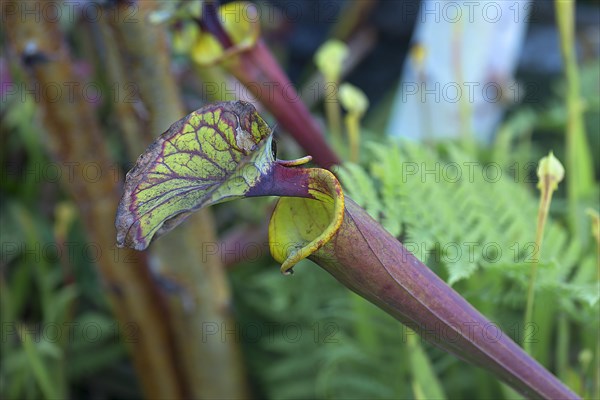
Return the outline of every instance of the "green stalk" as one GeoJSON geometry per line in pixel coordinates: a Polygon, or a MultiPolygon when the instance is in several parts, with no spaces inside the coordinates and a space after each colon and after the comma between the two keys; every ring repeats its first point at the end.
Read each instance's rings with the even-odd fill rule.
{"type": "Polygon", "coordinates": [[[346,126],[348,133],[350,149],[350,162],[358,163],[360,159],[360,129],[359,116],[351,112],[350,112],[345,116],[346,126]]]}
{"type": "Polygon", "coordinates": [[[564,66],[567,89],[566,98],[567,113],[566,142],[566,162],[569,175],[567,181],[567,191],[570,217],[569,222],[574,232],[582,233],[582,220],[578,216],[578,202],[590,194],[594,183],[593,165],[586,134],[583,116],[584,107],[580,92],[579,74],[575,52],[574,1],[570,0],[555,0],[555,7],[560,39],[560,45],[564,66]]]}
{"type": "Polygon", "coordinates": [[[20,326],[17,330],[27,357],[27,359],[38,384],[43,394],[46,399],[60,399],[66,396],[58,390],[58,386],[53,384],[51,379],[48,373],[49,371],[46,367],[35,345],[31,336],[28,332],[28,327],[20,326]]]}
{"type": "MultiPolygon", "coordinates": [[[[559,182],[564,178],[564,168],[551,152],[548,156],[541,159],[537,171],[539,181],[538,186],[541,192],[538,210],[535,245],[534,251],[527,297],[526,309],[524,319],[524,338],[527,338],[526,329],[528,325],[532,320],[534,304],[536,275],[543,241],[544,229],[548,215],[553,193],[557,188],[559,182]]],[[[531,347],[530,342],[524,340],[523,346],[527,353],[531,354],[531,347]]]]}
{"type": "Polygon", "coordinates": [[[343,42],[338,40],[330,40],[321,45],[316,52],[314,58],[314,62],[324,78],[325,89],[324,98],[326,117],[329,129],[336,144],[341,144],[342,140],[341,135],[342,131],[341,112],[338,100],[338,93],[342,69],[349,52],[347,45],[343,42]]]}
{"type": "Polygon", "coordinates": [[[557,326],[558,329],[557,334],[556,366],[556,372],[558,377],[564,381],[567,381],[568,368],[569,338],[570,340],[568,321],[565,314],[561,312],[558,317],[557,326]]]}
{"type": "Polygon", "coordinates": [[[326,116],[328,127],[334,141],[338,145],[342,143],[341,130],[341,113],[339,103],[337,99],[336,93],[338,89],[338,85],[337,82],[328,82],[326,85],[326,90],[324,100],[326,116]]]}
{"type": "Polygon", "coordinates": [[[373,323],[370,317],[372,313],[370,310],[371,306],[361,297],[354,293],[350,293],[353,308],[356,318],[354,325],[354,330],[359,342],[363,345],[369,354],[380,354],[377,338],[377,334],[373,328],[373,323]]]}
{"type": "Polygon", "coordinates": [[[532,321],[532,317],[534,304],[535,290],[534,291],[539,261],[539,257],[541,253],[541,247],[543,239],[545,225],[552,196],[552,192],[548,190],[542,190],[538,212],[536,233],[534,257],[531,269],[527,297],[526,310],[524,318],[524,333],[523,338],[524,338],[523,346],[527,353],[531,354],[531,342],[525,339],[527,337],[526,332],[527,327],[532,321]]]}
{"type": "Polygon", "coordinates": [[[594,391],[595,395],[594,398],[600,398],[600,335],[597,336],[596,351],[595,373],[594,384],[594,391]]]}
{"type": "Polygon", "coordinates": [[[429,358],[420,343],[420,339],[415,331],[409,328],[405,328],[406,330],[407,348],[411,367],[410,372],[413,392],[416,400],[420,400],[435,399],[442,400],[446,398],[444,391],[440,382],[434,371],[429,358]]]}
{"type": "MultiPolygon", "coordinates": [[[[597,279],[596,283],[600,286],[600,215],[595,211],[590,209],[586,212],[590,215],[592,222],[592,235],[595,240],[596,249],[597,271],[597,279]]],[[[597,335],[596,339],[596,348],[595,369],[593,390],[595,395],[594,398],[600,398],[600,335],[597,335]]]]}
{"type": "Polygon", "coordinates": [[[369,107],[369,102],[365,94],[358,88],[348,83],[344,83],[340,87],[338,96],[340,101],[346,110],[347,112],[345,119],[346,126],[349,138],[350,145],[351,161],[357,163],[360,158],[360,120],[369,107]]]}

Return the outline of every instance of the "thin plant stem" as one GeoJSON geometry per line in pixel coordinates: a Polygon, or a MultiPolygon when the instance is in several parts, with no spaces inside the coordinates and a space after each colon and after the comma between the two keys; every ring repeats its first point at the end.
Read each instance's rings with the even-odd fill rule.
{"type": "MultiPolygon", "coordinates": [[[[597,212],[592,210],[588,210],[588,214],[592,217],[592,235],[595,240],[596,249],[597,275],[597,279],[596,283],[600,288],[600,217],[597,212]]],[[[595,367],[595,372],[593,388],[594,394],[593,398],[600,398],[600,335],[596,335],[596,350],[595,367]]],[[[598,328],[598,325],[595,326],[598,328]]]]}
{"type": "Polygon", "coordinates": [[[555,360],[556,364],[556,373],[559,378],[564,381],[567,379],[568,367],[569,335],[568,321],[566,315],[562,312],[558,315],[557,326],[557,347],[555,360]]]}
{"type": "Polygon", "coordinates": [[[352,301],[353,310],[357,317],[354,326],[355,333],[360,343],[364,346],[366,351],[370,354],[379,354],[379,348],[377,338],[377,333],[374,329],[371,317],[372,313],[372,310],[368,310],[372,307],[364,298],[354,293],[350,293],[352,301]]]}
{"type": "MultiPolygon", "coordinates": [[[[542,189],[538,211],[535,245],[533,257],[533,263],[531,267],[531,271],[527,297],[526,310],[524,318],[524,323],[523,330],[527,331],[527,326],[531,323],[534,305],[535,289],[535,285],[544,232],[544,228],[546,223],[553,192],[549,187],[550,186],[549,182],[546,182],[542,189]]],[[[523,346],[527,353],[531,354],[531,342],[526,339],[526,334],[523,334],[524,340],[523,346]]],[[[548,176],[543,179],[550,179],[548,176]]]]}
{"type": "Polygon", "coordinates": [[[39,351],[33,343],[35,340],[25,326],[21,326],[17,331],[21,340],[29,364],[44,397],[48,399],[54,399],[65,398],[58,387],[60,386],[53,383],[49,375],[49,370],[45,366],[39,351]]]}
{"type": "Polygon", "coordinates": [[[341,130],[341,115],[340,106],[337,97],[338,86],[336,82],[330,82],[326,84],[326,91],[324,101],[328,128],[331,133],[333,139],[338,145],[342,143],[341,130]]]}
{"type": "Polygon", "coordinates": [[[345,118],[346,122],[346,126],[348,133],[350,152],[350,160],[355,163],[358,163],[360,158],[360,128],[359,117],[354,113],[349,112],[345,118]]]}

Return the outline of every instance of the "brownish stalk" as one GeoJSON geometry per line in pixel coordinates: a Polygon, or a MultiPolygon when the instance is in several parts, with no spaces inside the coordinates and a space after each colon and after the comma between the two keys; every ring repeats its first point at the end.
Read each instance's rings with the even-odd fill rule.
{"type": "Polygon", "coordinates": [[[341,12],[336,23],[329,36],[344,41],[348,40],[357,29],[366,23],[377,3],[377,0],[360,0],[362,1],[351,2],[347,2],[344,4],[344,8],[341,12]]]}
{"type": "MultiPolygon", "coordinates": [[[[39,88],[36,94],[37,105],[43,118],[43,134],[47,135],[49,150],[57,164],[61,166],[64,187],[76,201],[90,242],[95,243],[101,251],[97,266],[104,285],[108,299],[123,330],[134,333],[129,342],[133,360],[144,392],[148,397],[177,398],[184,394],[182,385],[176,373],[177,367],[173,351],[174,342],[166,320],[164,306],[149,273],[144,255],[133,251],[115,249],[113,221],[119,194],[110,170],[111,164],[98,124],[90,104],[85,101],[80,90],[73,91],[73,96],[57,96],[44,88],[56,86],[67,89],[67,84],[78,83],[81,88],[83,84],[73,69],[73,63],[63,35],[57,21],[49,21],[38,14],[22,12],[25,4],[20,2],[2,2],[3,19],[13,55],[19,58],[30,77],[29,85],[39,88]],[[92,180],[84,172],[88,166],[101,173],[92,180]]],[[[28,10],[35,9],[36,4],[27,4],[28,10]]]]}
{"type": "MultiPolygon", "coordinates": [[[[169,318],[175,334],[177,357],[186,384],[187,394],[194,398],[242,398],[248,396],[240,350],[234,332],[235,327],[230,308],[230,290],[221,261],[216,251],[209,251],[218,245],[212,216],[209,210],[200,210],[184,226],[153,245],[153,268],[169,304],[169,318]]],[[[172,123],[186,114],[170,66],[170,55],[164,26],[153,25],[148,22],[148,16],[155,8],[156,2],[141,1],[134,4],[119,2],[115,11],[118,18],[111,19],[121,56],[127,62],[124,69],[138,90],[138,94],[149,116],[148,130],[155,135],[162,133],[172,123]],[[124,19],[126,15],[133,15],[133,19],[124,19]]]]}
{"type": "Polygon", "coordinates": [[[99,64],[103,64],[106,71],[106,78],[108,85],[113,91],[113,108],[117,124],[123,137],[129,158],[133,160],[145,150],[145,146],[152,140],[152,136],[148,130],[140,122],[140,118],[147,118],[146,114],[141,106],[136,110],[136,104],[140,105],[137,96],[137,88],[135,84],[127,80],[127,74],[124,68],[124,63],[121,59],[121,55],[118,50],[117,42],[113,32],[105,18],[98,24],[94,23],[90,23],[88,29],[96,28],[100,34],[104,48],[105,59],[99,60],[99,64]]]}

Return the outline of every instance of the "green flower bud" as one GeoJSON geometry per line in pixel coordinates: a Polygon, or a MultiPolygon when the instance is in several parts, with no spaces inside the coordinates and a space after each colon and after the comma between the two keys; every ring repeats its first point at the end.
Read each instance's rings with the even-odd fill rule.
{"type": "Polygon", "coordinates": [[[314,62],[318,68],[325,77],[327,81],[338,82],[340,78],[343,63],[349,52],[347,45],[341,41],[337,40],[327,40],[317,51],[314,58],[314,62]]]}
{"type": "Polygon", "coordinates": [[[545,185],[550,185],[545,189],[556,190],[559,182],[563,180],[565,171],[563,166],[559,160],[554,156],[552,151],[550,151],[549,155],[541,159],[537,170],[538,180],[539,178],[538,187],[540,189],[544,189],[545,185]]]}
{"type": "Polygon", "coordinates": [[[356,114],[361,116],[365,113],[369,106],[369,101],[368,99],[362,90],[351,84],[347,83],[343,83],[339,89],[338,97],[343,107],[350,113],[356,114]]]}

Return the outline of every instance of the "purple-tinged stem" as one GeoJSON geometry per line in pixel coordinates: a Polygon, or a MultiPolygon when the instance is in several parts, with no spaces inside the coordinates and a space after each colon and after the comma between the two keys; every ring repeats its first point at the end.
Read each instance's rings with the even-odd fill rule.
{"type": "Polygon", "coordinates": [[[494,324],[487,319],[412,254],[398,241],[350,199],[346,197],[346,211],[342,226],[332,240],[309,258],[333,275],[337,279],[349,288],[378,306],[435,345],[493,373],[528,398],[576,399],[580,398],[525,352],[494,324]]]}

